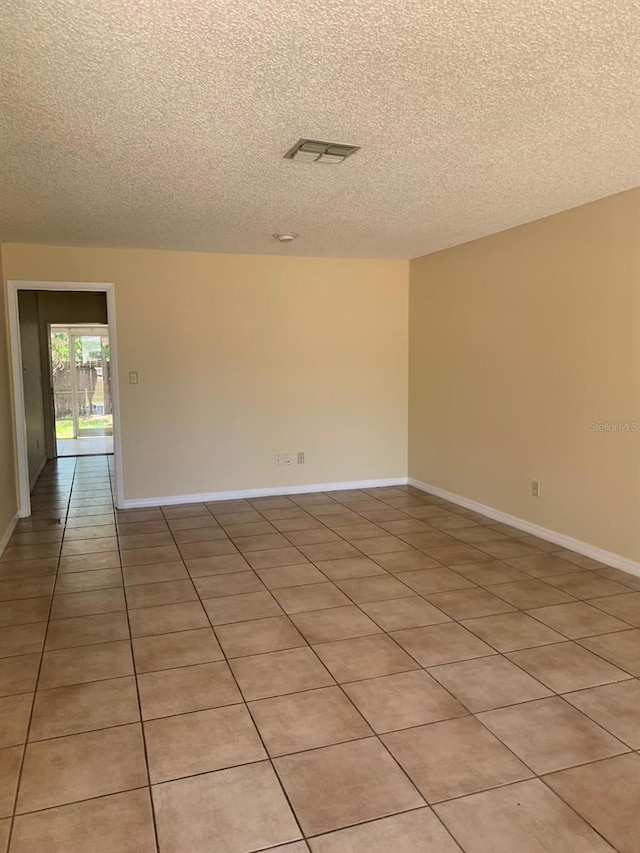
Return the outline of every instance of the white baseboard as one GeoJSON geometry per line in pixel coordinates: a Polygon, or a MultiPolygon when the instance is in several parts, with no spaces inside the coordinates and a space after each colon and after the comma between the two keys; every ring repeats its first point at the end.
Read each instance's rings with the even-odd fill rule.
{"type": "Polygon", "coordinates": [[[0,557],[1,557],[18,522],[19,516],[17,511],[13,518],[9,523],[4,533],[0,539],[0,557]]]}
{"type": "Polygon", "coordinates": [[[622,556],[541,526],[483,504],[413,478],[408,478],[408,483],[420,490],[472,510],[493,519],[558,545],[562,548],[568,549],[601,562],[607,565],[640,577],[640,562],[622,556]]]}
{"type": "Polygon", "coordinates": [[[375,480],[369,480],[302,485],[298,486],[282,486],[254,489],[225,491],[184,495],[179,495],[123,500],[118,508],[123,509],[152,507],[159,506],[228,500],[312,493],[328,491],[340,491],[406,485],[408,481],[406,477],[375,480]]]}

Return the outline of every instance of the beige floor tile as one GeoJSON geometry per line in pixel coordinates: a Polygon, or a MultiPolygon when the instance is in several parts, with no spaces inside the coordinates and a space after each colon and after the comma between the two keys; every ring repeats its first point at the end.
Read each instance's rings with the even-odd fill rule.
{"type": "MultiPolygon", "coordinates": [[[[290,544],[286,538],[280,533],[274,532],[272,533],[252,536],[236,537],[234,540],[234,544],[241,553],[245,554],[257,551],[277,550],[287,548],[290,544]]],[[[299,554],[295,562],[302,562],[303,560],[299,554]]],[[[286,563],[275,563],[272,565],[283,565],[286,563]]]]}
{"type": "Polygon", "coordinates": [[[388,532],[374,524],[370,522],[366,521],[364,522],[345,525],[341,525],[336,528],[339,532],[342,538],[347,541],[356,544],[358,540],[369,539],[375,537],[387,537],[388,532]]]}
{"type": "Polygon", "coordinates": [[[278,756],[370,736],[372,731],[362,717],[339,688],[327,687],[258,701],[250,703],[251,713],[270,754],[278,756]]]}
{"type": "Polygon", "coordinates": [[[534,546],[524,543],[514,539],[501,539],[501,540],[478,542],[478,548],[495,558],[500,559],[508,559],[530,555],[539,555],[540,551],[534,546]]]}
{"type": "Polygon", "coordinates": [[[465,620],[461,623],[466,628],[501,652],[513,651],[524,648],[529,648],[563,641],[562,636],[524,613],[514,612],[494,616],[482,617],[465,620]]]}
{"type": "Polygon", "coordinates": [[[580,641],[580,645],[635,676],[640,676],[640,630],[636,629],[584,639],[580,641]]]}
{"type": "Polygon", "coordinates": [[[0,558],[0,563],[18,561],[23,561],[39,559],[50,557],[57,557],[60,549],[60,542],[56,542],[34,545],[26,545],[7,547],[0,558]]]}
{"type": "Polygon", "coordinates": [[[310,841],[312,853],[355,853],[360,850],[369,853],[436,853],[460,853],[460,849],[431,810],[426,807],[412,811],[373,821],[312,839],[310,841]]]}
{"type": "Polygon", "coordinates": [[[350,599],[331,582],[277,589],[273,590],[273,595],[285,612],[291,614],[337,607],[351,604],[350,599]]]}
{"type": "Polygon", "coordinates": [[[45,646],[47,651],[57,649],[88,645],[95,643],[102,643],[129,638],[129,626],[125,612],[119,611],[111,613],[83,616],[53,621],[49,624],[45,646]]]}
{"type": "Polygon", "coordinates": [[[513,557],[507,559],[508,563],[525,572],[532,577],[541,578],[567,575],[569,573],[582,574],[581,567],[564,559],[558,555],[543,553],[538,553],[527,556],[513,557]]]}
{"type": "Polygon", "coordinates": [[[183,504],[166,506],[162,507],[162,513],[166,519],[172,519],[196,516],[205,514],[206,508],[204,504],[200,502],[189,504],[183,504]]]}
{"type": "Polygon", "coordinates": [[[120,553],[116,550],[112,550],[95,554],[86,554],[74,556],[65,556],[60,558],[59,565],[59,573],[68,572],[98,570],[120,567],[120,553]]]}
{"type": "Polygon", "coordinates": [[[160,847],[163,853],[211,853],[212,839],[215,839],[216,853],[236,853],[260,850],[300,838],[300,831],[274,772],[268,761],[190,777],[154,786],[153,795],[160,847]]]}
{"type": "Polygon", "coordinates": [[[71,593],[54,596],[51,608],[51,619],[56,620],[102,613],[108,613],[126,609],[124,591],[120,588],[110,588],[71,593]]]}
{"type": "Polygon", "coordinates": [[[211,628],[202,628],[133,639],[133,649],[136,671],[140,673],[180,667],[223,660],[223,654],[211,628]]]}
{"type": "Polygon", "coordinates": [[[563,591],[558,590],[542,581],[533,579],[528,581],[523,581],[505,584],[492,585],[488,588],[492,593],[518,608],[523,609],[529,609],[570,602],[576,600],[563,591]]]}
{"type": "Polygon", "coordinates": [[[479,719],[536,773],[541,774],[619,754],[628,750],[625,746],[559,697],[538,700],[480,714],[479,719]]]}
{"type": "Polygon", "coordinates": [[[139,637],[209,627],[209,622],[200,601],[192,601],[130,610],[129,617],[132,637],[139,637]]]}
{"type": "Polygon", "coordinates": [[[58,562],[56,558],[43,558],[34,560],[26,561],[0,562],[0,579],[5,580],[21,580],[31,577],[51,576],[55,575],[58,562]]]}
{"type": "Polygon", "coordinates": [[[424,626],[451,621],[450,617],[420,597],[413,595],[409,597],[361,604],[361,608],[385,631],[392,631],[424,626]]]}
{"type": "Polygon", "coordinates": [[[423,800],[377,739],[371,738],[343,744],[339,744],[275,759],[276,768],[304,832],[308,834],[317,834],[422,806],[423,800]]]}
{"type": "Polygon", "coordinates": [[[632,590],[640,591],[640,576],[631,574],[622,570],[610,567],[596,569],[598,575],[612,579],[632,590]]]}
{"type": "Polygon", "coordinates": [[[250,571],[251,567],[244,558],[238,553],[229,555],[206,557],[186,560],[186,565],[189,573],[192,578],[214,575],[218,575],[246,571],[250,571]]]}
{"type": "Polygon", "coordinates": [[[613,849],[598,835],[568,806],[539,780],[532,780],[476,794],[436,806],[435,812],[467,853],[548,853],[552,851],[575,851],[581,853],[614,853],[613,849]]]}
{"type": "Polygon", "coordinates": [[[263,592],[266,588],[254,571],[207,576],[194,579],[195,586],[201,598],[206,599],[237,595],[256,592],[263,592]]]}
{"type": "Polygon", "coordinates": [[[621,680],[630,676],[626,673],[575,643],[567,642],[509,653],[508,657],[537,679],[557,693],[563,693],[621,680]]]}
{"type": "Polygon", "coordinates": [[[34,691],[40,664],[40,654],[31,654],[4,658],[0,658],[0,697],[34,691]]]}
{"type": "Polygon", "coordinates": [[[544,782],[548,785],[583,818],[600,833],[616,850],[631,853],[640,849],[640,811],[638,807],[638,793],[640,789],[640,755],[632,754],[607,759],[584,766],[558,772],[544,778],[544,782]]]}
{"type": "MultiPolygon", "coordinates": [[[[178,529],[172,528],[172,534],[173,538],[178,545],[200,542],[206,542],[220,540],[225,540],[228,538],[223,528],[214,524],[203,527],[191,527],[184,529],[178,529]]],[[[181,519],[176,521],[185,521],[185,519],[181,519]]]]}
{"type": "Polygon", "coordinates": [[[595,598],[588,602],[594,606],[634,627],[640,627],[640,592],[636,592],[602,598],[595,598]]]}
{"type": "Polygon", "coordinates": [[[267,521],[258,521],[245,523],[225,525],[224,531],[227,536],[235,540],[253,536],[274,535],[278,533],[277,529],[273,525],[267,521]]]}
{"type": "Polygon", "coordinates": [[[272,549],[248,552],[244,556],[253,569],[257,571],[261,569],[274,568],[291,565],[302,565],[306,562],[303,554],[297,548],[291,547],[273,548],[272,549]]]}
{"type": "Polygon", "coordinates": [[[555,587],[562,590],[579,599],[584,599],[626,593],[630,592],[628,588],[614,581],[601,576],[593,572],[581,571],[573,573],[546,578],[546,582],[555,587]]]}
{"type": "Polygon", "coordinates": [[[182,556],[175,545],[166,545],[160,546],[140,548],[121,552],[122,566],[127,567],[155,563],[180,560],[182,556]]]}
{"type": "Polygon", "coordinates": [[[294,614],[290,617],[292,621],[302,633],[309,643],[319,643],[381,633],[380,628],[357,607],[351,605],[294,614]]]}
{"type": "Polygon", "coordinates": [[[565,695],[565,699],[621,741],[633,749],[640,750],[640,681],[636,679],[597,687],[565,695]]]}
{"type": "Polygon", "coordinates": [[[135,567],[126,568],[122,570],[125,586],[132,586],[140,584],[157,583],[168,581],[187,579],[189,575],[183,561],[171,561],[166,563],[151,564],[135,567]]]}
{"type": "Polygon", "coordinates": [[[178,547],[180,554],[184,560],[215,556],[229,555],[233,555],[238,553],[234,543],[229,539],[220,539],[179,544],[178,547]]]}
{"type": "Polygon", "coordinates": [[[129,550],[137,548],[172,545],[174,541],[172,534],[167,530],[163,532],[132,534],[123,533],[121,529],[119,539],[119,544],[120,550],[129,550]]]}
{"type": "Polygon", "coordinates": [[[341,683],[391,674],[420,668],[415,660],[407,654],[389,637],[382,634],[361,637],[315,645],[314,649],[336,680],[341,683]]]}
{"type": "Polygon", "coordinates": [[[127,606],[133,609],[193,601],[198,597],[192,581],[188,579],[184,579],[157,583],[139,584],[127,587],[126,592],[127,606]]]}
{"type": "Polygon", "coordinates": [[[51,596],[32,598],[0,602],[0,628],[32,623],[40,622],[48,618],[51,601],[51,596]]]}
{"type": "Polygon", "coordinates": [[[352,545],[346,542],[342,541],[305,545],[301,545],[300,549],[308,559],[314,562],[331,560],[352,557],[361,557],[362,553],[352,545]]]}
{"type": "Polygon", "coordinates": [[[352,578],[367,577],[386,574],[385,570],[375,562],[367,557],[362,556],[360,557],[348,557],[332,560],[317,561],[316,564],[326,577],[333,581],[352,578]]]}
{"type": "Polygon", "coordinates": [[[412,550],[412,547],[401,539],[393,536],[384,535],[363,539],[358,539],[355,544],[358,549],[367,555],[371,556],[379,554],[394,553],[408,550],[412,550]]]}
{"type": "Polygon", "coordinates": [[[531,771],[473,717],[462,717],[383,735],[382,740],[416,785],[428,802],[433,803],[531,777],[531,771]]]}
{"type": "Polygon", "coordinates": [[[286,616],[263,619],[218,626],[215,631],[227,657],[232,658],[241,657],[268,652],[294,648],[306,645],[304,639],[286,616]]]}
{"type": "Polygon", "coordinates": [[[571,603],[543,607],[530,610],[529,614],[534,618],[571,639],[576,639],[620,630],[629,629],[627,623],[623,622],[585,602],[582,601],[571,603]]]}
{"type": "Polygon", "coordinates": [[[551,695],[551,691],[501,655],[442,665],[429,669],[430,674],[473,713],[545,697],[551,695]]]}
{"type": "Polygon", "coordinates": [[[215,626],[276,616],[283,615],[282,609],[269,591],[251,593],[208,599],[203,603],[211,623],[215,626]]]}
{"type": "Polygon", "coordinates": [[[413,591],[398,579],[389,575],[348,579],[336,581],[336,585],[357,604],[413,596],[413,591]]]}
{"type": "Polygon", "coordinates": [[[155,853],[156,848],[149,793],[147,789],[138,789],[63,806],[17,817],[12,840],[12,853],[34,853],[45,850],[49,853],[72,853],[83,850],[99,853],[155,853]]]}
{"type": "Polygon", "coordinates": [[[63,557],[90,554],[112,551],[118,549],[118,541],[115,536],[110,536],[112,537],[65,540],[62,546],[61,555],[63,557]]]}
{"type": "Polygon", "coordinates": [[[117,587],[121,587],[123,583],[121,569],[107,569],[103,570],[80,572],[70,572],[59,575],[55,587],[56,595],[67,593],[73,593],[112,588],[117,587]]]}
{"type": "Polygon", "coordinates": [[[0,749],[0,818],[9,817],[13,814],[14,803],[22,760],[23,747],[21,745],[0,749]]]}
{"type": "Polygon", "coordinates": [[[434,559],[419,551],[415,550],[408,550],[404,551],[373,555],[375,562],[391,573],[400,574],[409,571],[415,571],[433,568],[440,568],[441,564],[434,559]]]}
{"type": "Polygon", "coordinates": [[[302,519],[288,519],[274,522],[274,526],[281,531],[286,533],[286,537],[296,546],[319,544],[329,542],[337,542],[341,541],[341,537],[336,533],[323,525],[318,521],[309,516],[308,520],[302,519]]]}
{"type": "Polygon", "coordinates": [[[212,662],[201,664],[138,674],[138,687],[143,720],[147,720],[239,703],[241,697],[228,666],[225,662],[212,662]]]}
{"type": "Polygon", "coordinates": [[[267,756],[248,711],[244,705],[234,705],[147,721],[144,725],[150,776],[152,784],[262,760],[267,756]]]}
{"type": "Polygon", "coordinates": [[[309,563],[285,566],[257,570],[257,574],[268,589],[272,589],[311,584],[326,581],[325,576],[316,567],[309,563]]]}
{"type": "Polygon", "coordinates": [[[132,675],[126,677],[40,690],[36,693],[28,740],[34,741],[74,734],[137,722],[140,717],[135,679],[132,675]]]}
{"type": "Polygon", "coordinates": [[[431,569],[412,572],[404,572],[398,576],[403,583],[419,594],[426,595],[444,591],[474,587],[473,583],[450,568],[443,567],[438,569],[431,569]]]}
{"type": "Polygon", "coordinates": [[[457,590],[427,595],[428,601],[442,611],[457,620],[495,615],[515,610],[512,606],[483,588],[457,590]]]}
{"type": "Polygon", "coordinates": [[[398,643],[421,665],[427,667],[495,654],[494,649],[489,646],[459,624],[452,622],[393,632],[391,636],[398,643]]]}
{"type": "Polygon", "coordinates": [[[102,643],[44,652],[38,687],[44,689],[121,677],[133,674],[133,665],[129,639],[118,641],[102,643]]]}
{"type": "Polygon", "coordinates": [[[272,652],[231,660],[230,665],[246,700],[255,700],[333,685],[333,679],[310,648],[297,648],[288,650],[272,652]]]}
{"type": "Polygon", "coordinates": [[[483,586],[490,586],[496,584],[506,583],[530,579],[529,575],[522,571],[504,562],[495,560],[486,562],[465,564],[456,567],[456,572],[462,575],[474,583],[483,586]]]}
{"type": "Polygon", "coordinates": [[[18,796],[17,814],[37,810],[144,786],[147,780],[141,725],[135,724],[31,743],[27,746],[18,796]]]}
{"type": "MultiPolygon", "coordinates": [[[[120,535],[134,535],[146,533],[154,533],[167,531],[169,528],[165,520],[151,520],[149,521],[118,523],[118,531],[120,535]]],[[[213,519],[210,520],[215,524],[213,519]]]]}
{"type": "Polygon", "coordinates": [[[422,725],[467,714],[465,708],[445,690],[429,675],[422,671],[411,671],[347,684],[342,687],[346,693],[375,731],[380,733],[422,725]]]}
{"type": "Polygon", "coordinates": [[[51,595],[53,591],[53,585],[54,581],[53,577],[44,576],[21,579],[7,580],[0,580],[0,601],[12,601],[18,599],[23,599],[43,597],[51,595]]]}

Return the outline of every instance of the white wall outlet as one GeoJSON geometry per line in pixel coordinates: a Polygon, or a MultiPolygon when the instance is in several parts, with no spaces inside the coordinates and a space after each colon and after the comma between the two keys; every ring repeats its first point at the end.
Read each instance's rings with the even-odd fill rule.
{"type": "Polygon", "coordinates": [[[284,466],[291,466],[292,464],[292,454],[287,453],[283,455],[283,462],[284,466]]]}
{"type": "Polygon", "coordinates": [[[130,371],[129,374],[129,384],[133,385],[137,385],[139,381],[138,371],[130,371]]]}
{"type": "Polygon", "coordinates": [[[541,485],[539,481],[535,480],[533,481],[532,482],[531,491],[533,496],[536,497],[540,497],[541,491],[541,485]]]}
{"type": "Polygon", "coordinates": [[[300,464],[304,464],[305,462],[305,456],[304,452],[298,452],[297,455],[297,463],[300,464]]]}
{"type": "Polygon", "coordinates": [[[280,454],[275,454],[274,457],[274,465],[277,467],[281,466],[282,462],[282,455],[280,454]]]}

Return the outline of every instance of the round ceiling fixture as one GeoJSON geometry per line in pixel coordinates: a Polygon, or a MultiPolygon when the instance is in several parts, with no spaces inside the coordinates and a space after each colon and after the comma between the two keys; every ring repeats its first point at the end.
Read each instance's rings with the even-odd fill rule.
{"type": "Polygon", "coordinates": [[[282,243],[289,243],[293,241],[299,235],[288,233],[284,233],[282,234],[277,234],[273,235],[275,239],[282,243]]]}

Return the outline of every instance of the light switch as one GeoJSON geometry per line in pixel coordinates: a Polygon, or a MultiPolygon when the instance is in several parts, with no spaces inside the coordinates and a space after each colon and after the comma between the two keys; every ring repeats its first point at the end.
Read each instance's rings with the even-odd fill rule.
{"type": "Polygon", "coordinates": [[[139,380],[138,373],[137,371],[130,371],[129,374],[129,383],[132,385],[137,385],[139,380]]]}

